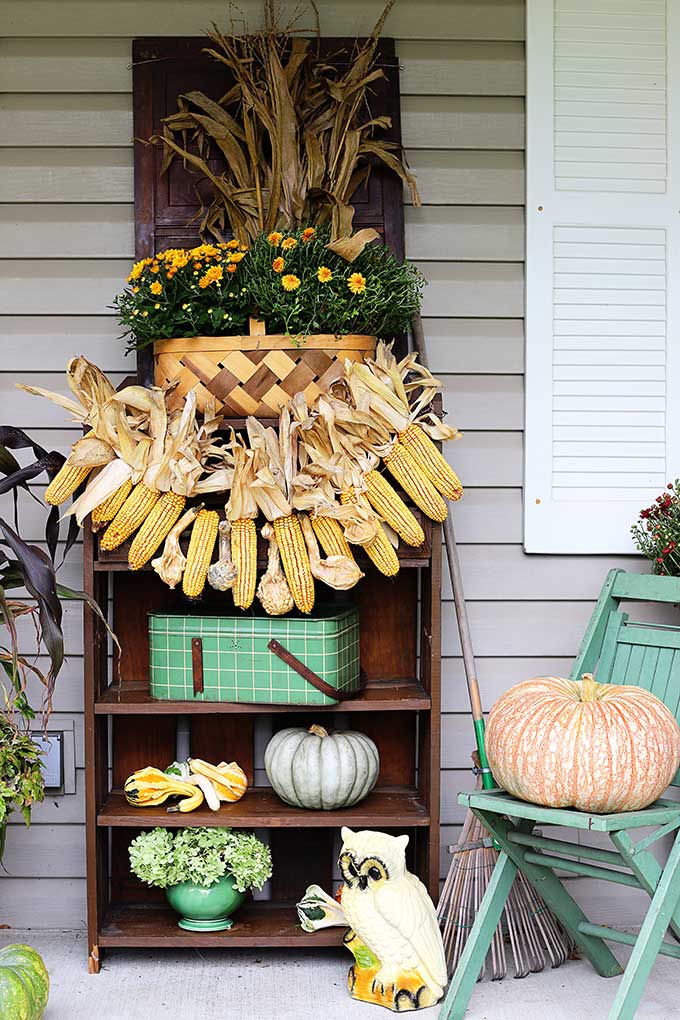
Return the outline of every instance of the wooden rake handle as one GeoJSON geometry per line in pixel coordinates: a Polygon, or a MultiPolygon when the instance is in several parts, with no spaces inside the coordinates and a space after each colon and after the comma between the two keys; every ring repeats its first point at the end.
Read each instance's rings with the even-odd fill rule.
{"type": "MultiPolygon", "coordinates": [[[[451,581],[458,628],[473,722],[483,788],[492,790],[495,786],[485,751],[484,740],[485,722],[478,681],[462,578],[462,573],[458,554],[451,505],[443,525],[444,539],[451,581]]],[[[416,315],[412,322],[412,331],[415,347],[421,363],[427,368],[428,364],[423,327],[420,315],[416,315]]]]}

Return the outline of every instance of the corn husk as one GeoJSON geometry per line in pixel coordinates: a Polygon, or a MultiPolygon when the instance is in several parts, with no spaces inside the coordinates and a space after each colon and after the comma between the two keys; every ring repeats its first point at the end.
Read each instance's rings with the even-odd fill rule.
{"type": "Polygon", "coordinates": [[[230,496],[225,509],[226,517],[231,521],[256,518],[258,513],[258,507],[253,490],[255,479],[254,454],[234,437],[233,444],[233,469],[230,496]]]}
{"type": "Polygon", "coordinates": [[[313,577],[336,590],[348,590],[355,586],[361,578],[365,576],[354,560],[348,557],[336,555],[321,558],[317,539],[309,519],[306,514],[300,514],[299,518],[307,547],[311,570],[313,577]]]}
{"type": "Polygon", "coordinates": [[[202,505],[200,504],[191,508],[184,513],[173,527],[166,537],[161,556],[152,561],[152,567],[167,586],[173,589],[181,582],[186,563],[186,559],[180,547],[180,538],[183,533],[193,522],[202,505]]]}
{"type": "Polygon", "coordinates": [[[278,546],[273,528],[268,522],[261,530],[262,535],[268,543],[268,563],[267,570],[261,578],[257,588],[256,595],[268,615],[277,616],[291,611],[294,607],[295,603],[285,576],[281,567],[278,546]]]}
{"type": "Polygon", "coordinates": [[[217,561],[208,567],[207,578],[208,583],[213,589],[224,592],[231,589],[237,577],[237,571],[232,561],[230,539],[231,525],[229,520],[222,520],[218,527],[219,540],[218,557],[217,561]]]}

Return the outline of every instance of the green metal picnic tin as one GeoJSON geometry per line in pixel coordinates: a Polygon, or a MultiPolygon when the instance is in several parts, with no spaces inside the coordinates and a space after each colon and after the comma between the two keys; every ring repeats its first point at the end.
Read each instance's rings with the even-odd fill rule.
{"type": "Polygon", "coordinates": [[[339,699],[321,691],[268,647],[272,639],[309,672],[345,697],[360,688],[359,635],[359,615],[355,607],[319,612],[305,616],[275,617],[263,615],[215,615],[149,614],[150,670],[150,694],[157,699],[217,701],[263,704],[332,705],[339,699]]]}

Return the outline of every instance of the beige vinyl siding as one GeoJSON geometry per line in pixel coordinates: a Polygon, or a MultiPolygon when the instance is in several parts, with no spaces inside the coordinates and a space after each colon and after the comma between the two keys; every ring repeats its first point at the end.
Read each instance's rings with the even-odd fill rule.
{"type": "MultiPolygon", "coordinates": [[[[418,177],[424,207],[405,209],[407,252],[430,280],[423,311],[432,367],[443,377],[449,417],[466,435],[446,451],[467,486],[456,520],[483,694],[488,706],[508,684],[532,674],[567,671],[610,560],[581,557],[529,558],[522,553],[523,301],[524,85],[523,4],[514,0],[431,0],[397,4],[385,31],[396,38],[401,67],[403,132],[410,163],[418,177]]],[[[175,0],[63,0],[59,3],[4,0],[4,40],[0,40],[0,252],[14,260],[0,274],[0,335],[4,339],[0,392],[4,419],[30,430],[43,445],[65,450],[74,434],[59,410],[15,390],[17,380],[60,389],[67,357],[82,352],[119,380],[131,367],[108,306],[126,273],[133,251],[133,200],[130,41],[133,36],[197,34],[225,13],[222,1],[186,3],[175,0]]],[[[78,608],[65,611],[68,657],[57,687],[54,706],[63,719],[77,720],[78,794],[40,804],[28,833],[15,821],[10,830],[7,866],[11,877],[0,878],[4,920],[11,924],[76,927],[84,922],[82,719],[82,635],[78,608]]],[[[455,794],[471,784],[468,768],[472,740],[449,579],[444,586],[443,846],[455,839],[462,816],[455,794]]],[[[355,0],[340,4],[323,1],[319,4],[324,33],[343,35],[369,30],[381,4],[355,0]]],[[[24,501],[23,529],[27,538],[41,539],[41,508],[24,501]]],[[[65,582],[77,584],[81,567],[77,548],[65,571],[65,582]]],[[[239,5],[247,12],[260,7],[250,0],[239,5]]],[[[442,875],[449,860],[442,852],[442,875]]]]}

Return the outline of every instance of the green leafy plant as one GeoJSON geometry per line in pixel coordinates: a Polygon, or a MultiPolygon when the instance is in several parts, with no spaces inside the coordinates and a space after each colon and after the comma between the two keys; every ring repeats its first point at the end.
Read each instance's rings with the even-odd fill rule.
{"type": "Polygon", "coordinates": [[[243,333],[247,317],[246,304],[246,291],[242,283],[241,261],[247,250],[235,240],[226,244],[198,246],[192,249],[170,249],[135,263],[127,279],[128,287],[114,299],[113,306],[124,329],[124,336],[130,337],[129,349],[141,349],[156,340],[198,336],[237,335],[243,333]]]}
{"type": "Polygon", "coordinates": [[[652,505],[640,511],[638,521],[630,528],[633,539],[640,552],[651,561],[652,573],[669,576],[680,576],[680,480],[667,484],[667,491],[658,496],[652,505]]]}
{"type": "Polygon", "coordinates": [[[147,885],[165,888],[187,881],[208,888],[226,874],[233,876],[237,891],[244,892],[251,888],[261,889],[272,873],[272,863],[270,851],[254,834],[225,828],[190,827],[173,832],[160,827],[143,833],[132,841],[129,848],[129,854],[132,872],[147,885]]]}
{"type": "Polygon", "coordinates": [[[378,243],[366,244],[351,263],[329,248],[330,230],[323,227],[297,230],[284,235],[280,232],[259,235],[243,264],[243,282],[254,313],[265,320],[268,333],[285,333],[294,337],[317,333],[341,334],[358,333],[388,338],[406,330],[420,307],[425,280],[415,266],[397,259],[387,246],[378,243]]]}
{"type": "MultiPolygon", "coordinates": [[[[90,596],[62,585],[57,580],[56,554],[60,537],[59,510],[53,506],[46,517],[45,540],[47,551],[23,540],[19,534],[19,491],[40,502],[27,483],[45,473],[51,480],[63,464],[65,458],[56,451],[48,452],[21,430],[11,426],[0,426],[0,477],[0,495],[11,495],[14,503],[14,528],[0,516],[0,625],[4,628],[5,638],[0,637],[0,835],[0,860],[4,848],[8,815],[15,810],[20,811],[29,825],[32,806],[44,798],[44,785],[40,769],[41,752],[31,738],[30,727],[37,714],[29,700],[28,687],[32,678],[42,687],[42,723],[45,727],[50,714],[55,683],[64,659],[64,643],[62,627],[62,598],[84,601],[102,618],[101,610],[90,596]],[[22,617],[33,621],[37,645],[29,656],[20,652],[17,622],[22,617]],[[30,448],[36,460],[22,467],[10,451],[30,448]],[[46,673],[40,669],[34,657],[44,649],[50,662],[46,673]],[[20,597],[9,597],[11,591],[19,592],[20,597]]],[[[75,541],[78,529],[73,518],[66,537],[64,558],[75,541]]]]}

